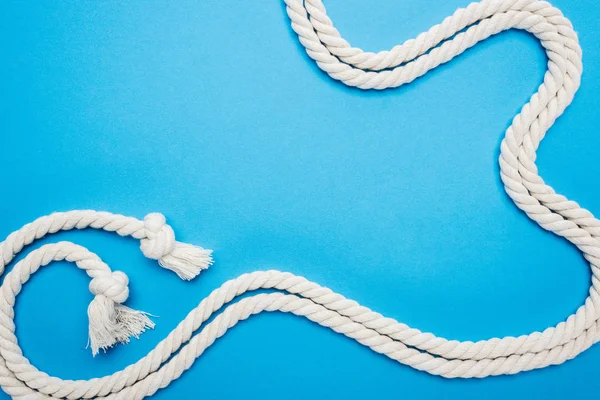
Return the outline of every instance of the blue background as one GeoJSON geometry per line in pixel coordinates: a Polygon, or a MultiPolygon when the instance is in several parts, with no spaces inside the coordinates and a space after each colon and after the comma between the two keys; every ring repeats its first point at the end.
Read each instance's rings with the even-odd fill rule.
{"type": "MultiPolygon", "coordinates": [[[[86,274],[66,263],[56,263],[35,275],[19,297],[16,316],[20,344],[35,366],[63,378],[92,378],[119,370],[149,352],[212,288],[247,271],[275,268],[303,275],[404,323],[451,339],[470,340],[528,333],[561,322],[585,300],[590,279],[589,268],[574,247],[536,226],[512,204],[502,189],[497,161],[500,140],[512,117],[536,90],[545,71],[546,56],[535,38],[517,30],[497,35],[407,87],[381,92],[363,92],[333,81],[307,57],[292,31],[282,1],[243,2],[163,1],[87,2],[3,2],[0,8],[0,104],[1,234],[6,235],[37,217],[58,210],[92,208],[141,217],[152,211],[164,212],[180,239],[215,249],[216,265],[189,284],[143,258],[135,241],[96,231],[68,232],[43,241],[72,240],[98,253],[110,266],[130,274],[130,306],[159,315],[156,329],[137,340],[93,359],[88,349],[86,308],[91,298],[86,274]]],[[[302,318],[279,314],[257,315],[226,334],[181,378],[154,398],[289,398],[430,398],[551,399],[584,397],[596,392],[600,347],[595,347],[565,365],[519,375],[481,380],[448,380],[411,370],[302,318]]],[[[538,152],[541,175],[561,193],[593,211],[600,210],[599,115],[600,50],[597,31],[600,9],[598,2],[556,0],[580,34],[585,68],[582,86],[573,104],[554,126],[538,152]]],[[[369,51],[385,50],[423,31],[466,4],[465,0],[380,1],[326,0],[330,16],[348,41],[369,51]]]]}

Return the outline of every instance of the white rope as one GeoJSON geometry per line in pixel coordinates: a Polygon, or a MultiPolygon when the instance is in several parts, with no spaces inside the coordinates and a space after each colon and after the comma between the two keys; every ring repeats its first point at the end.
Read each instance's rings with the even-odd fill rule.
{"type": "MultiPolygon", "coordinates": [[[[141,399],[168,385],[190,367],[206,348],[238,322],[263,311],[292,312],[327,327],[401,363],[436,375],[467,378],[516,373],[562,363],[576,356],[599,340],[600,308],[600,221],[576,203],[554,192],[538,174],[535,162],[537,147],[550,127],[570,103],[579,86],[582,69],[578,39],[569,21],[551,4],[534,0],[486,0],[458,10],[440,24],[389,51],[368,53],[349,45],[334,27],[320,0],[285,0],[293,28],[310,57],[333,78],[362,89],[384,89],[406,84],[492,35],[513,28],[527,30],[539,39],[548,57],[548,69],[538,90],[515,118],[502,141],[500,159],[501,175],[506,191],[518,207],[542,227],[565,238],[579,248],[592,267],[592,280],[588,298],[576,312],[554,327],[518,337],[494,338],[477,342],[449,340],[410,327],[374,312],[343,296],[300,277],[277,271],[261,271],[243,275],[222,285],[201,302],[162,342],[144,358],[111,376],[83,381],[62,380],[39,371],[24,357],[15,335],[14,302],[22,286],[38,268],[56,260],[73,261],[91,277],[90,290],[95,296],[88,310],[90,321],[90,345],[94,353],[137,335],[154,325],[145,313],[133,310],[123,305],[128,295],[128,278],[121,272],[112,272],[97,256],[81,246],[66,242],[47,245],[31,252],[6,275],[0,291],[0,386],[15,399],[141,399]],[[253,295],[227,305],[243,293],[264,288],[276,290],[272,293],[253,295]],[[203,324],[225,306],[209,324],[203,324]]],[[[151,214],[142,221],[125,216],[93,211],[72,211],[43,217],[13,233],[0,246],[0,274],[22,248],[47,234],[63,230],[93,227],[140,239],[142,252],[185,279],[191,279],[211,264],[210,251],[175,241],[173,232],[160,214],[151,214]]]]}

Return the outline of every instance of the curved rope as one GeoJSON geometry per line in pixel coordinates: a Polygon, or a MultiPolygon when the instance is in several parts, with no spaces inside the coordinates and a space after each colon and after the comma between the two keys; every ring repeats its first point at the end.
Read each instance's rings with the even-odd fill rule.
{"type": "MultiPolygon", "coordinates": [[[[123,305],[129,294],[126,274],[111,271],[97,256],[81,246],[66,242],[47,245],[31,252],[6,275],[0,291],[0,384],[3,390],[15,399],[141,399],[154,393],[179,377],[217,339],[238,322],[263,311],[291,312],[327,327],[401,363],[435,375],[466,378],[516,373],[562,363],[580,354],[600,339],[600,221],[576,203],[557,193],[539,176],[535,162],[537,148],[548,130],[571,102],[580,84],[582,70],[580,46],[572,26],[559,10],[545,2],[534,0],[487,0],[467,6],[415,38],[386,51],[370,53],[354,47],[344,40],[334,26],[320,0],[285,0],[292,27],[310,57],[332,78],[359,89],[386,89],[406,84],[455,57],[482,40],[508,29],[524,29],[539,38],[548,58],[548,69],[538,90],[513,120],[502,141],[499,161],[505,190],[518,207],[543,228],[563,237],[578,247],[591,265],[592,277],[589,295],[582,306],[564,321],[543,331],[517,337],[494,338],[477,342],[449,340],[413,328],[386,317],[304,278],[280,271],[260,271],[246,274],[225,283],[206,298],[153,350],[137,362],[109,376],[88,380],[63,380],[37,370],[23,355],[15,335],[14,304],[23,284],[41,267],[57,260],[72,261],[92,278],[90,289],[95,296],[88,310],[92,352],[126,342],[154,325],[147,315],[123,305]],[[233,303],[238,296],[258,289],[275,289],[274,293],[252,295],[233,303]],[[217,313],[209,324],[204,323],[217,313]]],[[[13,233],[0,246],[0,273],[25,246],[49,233],[70,229],[97,228],[140,239],[144,256],[158,260],[161,266],[173,270],[183,279],[191,279],[211,264],[210,251],[175,241],[173,232],[160,214],[151,214],[142,221],[125,216],[93,211],[72,211],[43,217],[13,233]]]]}

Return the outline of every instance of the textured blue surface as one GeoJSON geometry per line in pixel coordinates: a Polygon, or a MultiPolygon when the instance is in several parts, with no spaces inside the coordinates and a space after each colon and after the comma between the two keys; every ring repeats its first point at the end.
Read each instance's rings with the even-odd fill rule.
{"type": "MultiPolygon", "coordinates": [[[[332,81],[309,60],[291,30],[281,1],[243,2],[27,2],[4,1],[0,7],[0,101],[1,237],[42,215],[58,210],[93,208],[142,217],[149,211],[163,211],[180,239],[215,249],[216,265],[192,283],[184,283],[141,256],[136,241],[91,231],[57,234],[43,241],[72,240],[98,253],[111,266],[129,273],[132,293],[128,305],[160,316],[155,330],[94,360],[86,346],[88,277],[68,263],[56,263],[35,275],[25,288],[16,308],[19,340],[27,356],[39,369],[64,378],[89,378],[112,373],[145,355],[203,298],[223,281],[253,270],[275,268],[303,275],[402,322],[450,338],[468,340],[528,333],[558,323],[577,308],[586,296],[590,275],[584,259],[572,246],[537,227],[504,194],[498,175],[497,152],[504,129],[542,80],[546,57],[535,38],[515,30],[496,36],[405,88],[381,92],[362,92],[332,81]]],[[[401,366],[337,334],[292,315],[270,314],[251,318],[220,339],[181,379],[154,397],[158,399],[289,398],[424,398],[555,399],[584,397],[596,391],[600,348],[595,347],[565,365],[519,375],[478,380],[445,380],[401,366]]],[[[574,102],[541,145],[538,162],[542,176],[561,193],[600,213],[599,113],[600,53],[597,29],[600,7],[597,2],[556,0],[581,35],[585,70],[582,87],[574,102]]],[[[337,27],[352,44],[373,51],[386,49],[420,33],[467,3],[463,0],[390,1],[328,0],[326,4],[337,27]]]]}

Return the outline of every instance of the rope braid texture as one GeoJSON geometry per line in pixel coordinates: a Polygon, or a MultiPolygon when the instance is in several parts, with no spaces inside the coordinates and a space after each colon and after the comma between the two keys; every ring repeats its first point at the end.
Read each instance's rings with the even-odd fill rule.
{"type": "MultiPolygon", "coordinates": [[[[486,0],[458,10],[440,24],[388,51],[369,53],[353,47],[341,37],[329,18],[320,0],[285,0],[292,27],[310,57],[334,79],[360,89],[383,89],[397,87],[410,82],[490,36],[511,28],[527,30],[539,39],[548,56],[548,69],[538,90],[513,120],[502,141],[500,158],[501,176],[506,191],[518,207],[542,227],[565,238],[579,248],[591,265],[592,279],[589,295],[582,306],[564,321],[543,331],[517,337],[494,338],[477,342],[449,340],[413,328],[381,315],[305,278],[277,271],[261,271],[243,275],[225,283],[206,298],[147,356],[113,375],[84,381],[61,380],[38,370],[24,357],[15,335],[14,304],[21,287],[38,268],[56,260],[73,261],[92,278],[90,289],[96,296],[88,310],[90,321],[90,344],[94,353],[135,337],[154,324],[145,313],[129,309],[122,304],[128,297],[128,279],[122,272],[113,272],[94,254],[83,247],[67,242],[46,245],[30,253],[6,275],[0,292],[0,386],[15,399],[142,399],[167,386],[181,375],[218,338],[240,321],[263,311],[291,312],[327,327],[401,363],[432,374],[450,378],[467,378],[516,373],[562,363],[578,355],[600,339],[600,221],[576,203],[555,192],[539,175],[535,163],[537,147],[547,131],[570,103],[579,86],[582,71],[581,52],[576,34],[569,22],[558,9],[545,2],[533,0],[486,0]],[[229,305],[236,297],[251,290],[276,288],[276,292],[247,297],[229,305]],[[209,324],[201,325],[223,308],[209,324]]],[[[140,239],[142,253],[189,280],[211,264],[210,251],[175,241],[173,232],[160,214],[151,214],[143,220],[96,211],[72,211],[43,217],[13,233],[0,246],[1,273],[22,248],[49,233],[70,229],[97,228],[140,239]]]]}

